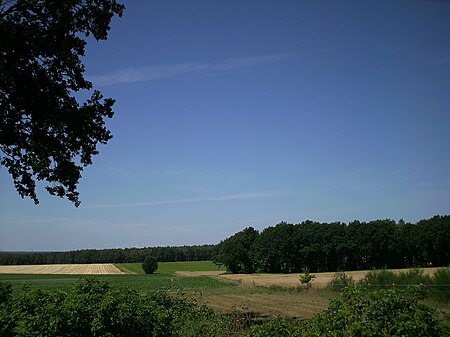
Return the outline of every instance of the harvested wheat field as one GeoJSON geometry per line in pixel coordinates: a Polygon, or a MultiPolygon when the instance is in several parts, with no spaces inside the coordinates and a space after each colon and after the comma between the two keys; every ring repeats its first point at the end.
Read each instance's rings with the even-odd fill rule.
{"type": "Polygon", "coordinates": [[[53,265],[22,265],[0,266],[0,274],[69,274],[80,275],[87,274],[91,275],[114,274],[125,274],[112,264],[55,264],[53,265]]]}
{"type": "MultiPolygon", "coordinates": [[[[204,276],[217,277],[231,281],[238,282],[243,286],[262,286],[266,287],[271,286],[280,286],[289,288],[298,286],[300,283],[299,279],[302,274],[298,273],[290,274],[225,274],[216,271],[212,272],[203,272],[177,272],[177,274],[185,276],[204,276]]],[[[335,272],[326,272],[322,273],[313,273],[316,277],[311,282],[311,286],[318,288],[326,287],[330,282],[335,274],[335,272]]],[[[355,282],[362,280],[369,271],[348,271],[344,273],[351,277],[355,282]]],[[[424,274],[429,275],[433,274],[437,268],[424,268],[424,274]]],[[[391,271],[395,272],[404,272],[408,269],[399,269],[391,271]]]]}
{"type": "MultiPolygon", "coordinates": [[[[300,285],[300,273],[295,273],[293,274],[238,274],[220,275],[220,277],[230,280],[240,282],[244,286],[265,286],[263,287],[272,286],[295,287],[300,285]]],[[[325,273],[313,273],[316,277],[311,282],[311,286],[319,288],[325,287],[328,285],[335,273],[333,272],[325,273]]],[[[355,271],[353,272],[346,272],[346,274],[352,277],[356,281],[363,279],[367,271],[355,271]]]]}

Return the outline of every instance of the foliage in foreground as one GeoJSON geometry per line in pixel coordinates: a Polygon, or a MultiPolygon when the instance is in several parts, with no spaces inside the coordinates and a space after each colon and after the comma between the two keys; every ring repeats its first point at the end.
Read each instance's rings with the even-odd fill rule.
{"type": "Polygon", "coordinates": [[[302,337],[325,336],[450,336],[449,326],[442,323],[438,311],[419,303],[413,292],[394,289],[384,289],[375,291],[361,286],[351,286],[345,289],[339,298],[331,301],[328,309],[309,320],[291,320],[275,319],[258,326],[248,328],[247,324],[243,325],[238,316],[219,314],[184,298],[169,296],[163,292],[141,295],[127,288],[111,287],[108,283],[92,278],[79,280],[69,291],[33,289],[20,292],[14,291],[10,285],[0,282],[0,337],[19,336],[160,336],[244,336],[253,337],[284,336],[302,337]]]}
{"type": "Polygon", "coordinates": [[[0,287],[1,298],[0,309],[0,337],[19,336],[161,336],[219,336],[229,328],[231,321],[228,317],[214,314],[211,310],[201,307],[184,299],[170,297],[164,293],[156,293],[145,295],[140,295],[135,291],[125,288],[112,288],[105,282],[99,281],[93,278],[87,278],[78,282],[67,292],[59,290],[47,291],[39,289],[31,289],[27,292],[11,293],[11,287],[4,284],[0,287]]]}
{"type": "Polygon", "coordinates": [[[344,290],[340,298],[332,300],[327,310],[309,321],[297,322],[289,322],[285,320],[278,319],[259,326],[252,327],[247,333],[247,337],[290,336],[300,336],[304,337],[321,336],[412,336],[416,337],[443,336],[450,336],[450,329],[440,321],[438,312],[434,309],[419,303],[417,299],[408,292],[403,292],[393,289],[384,289],[376,291],[370,291],[360,286],[350,286],[344,290]]]}

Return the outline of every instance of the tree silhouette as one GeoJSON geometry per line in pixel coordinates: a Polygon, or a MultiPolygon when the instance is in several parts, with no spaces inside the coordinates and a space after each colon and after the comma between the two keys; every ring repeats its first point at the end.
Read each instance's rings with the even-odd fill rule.
{"type": "Polygon", "coordinates": [[[113,117],[113,99],[103,97],[99,91],[92,92],[90,99],[81,103],[73,95],[81,90],[92,90],[92,84],[83,77],[85,68],[80,59],[85,53],[86,38],[91,35],[97,40],[103,40],[107,38],[111,20],[114,15],[121,16],[125,7],[114,0],[32,0],[0,0],[0,163],[7,168],[12,177],[16,190],[22,198],[29,197],[37,204],[39,200],[36,194],[36,181],[44,181],[48,183],[46,189],[52,195],[66,197],[77,206],[80,204],[77,188],[83,167],[92,164],[92,156],[98,154],[97,144],[106,144],[113,137],[105,125],[105,119],[113,117]]]}

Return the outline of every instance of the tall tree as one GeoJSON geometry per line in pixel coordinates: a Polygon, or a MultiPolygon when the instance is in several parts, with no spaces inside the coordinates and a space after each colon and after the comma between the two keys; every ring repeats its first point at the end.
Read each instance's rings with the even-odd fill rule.
{"type": "Polygon", "coordinates": [[[217,254],[215,258],[215,262],[219,262],[226,266],[227,270],[232,273],[251,273],[255,271],[254,261],[252,258],[252,247],[259,234],[258,231],[251,227],[248,227],[243,230],[224,240],[219,245],[217,254]]]}
{"type": "Polygon", "coordinates": [[[46,189],[50,194],[69,198],[77,207],[80,203],[77,188],[83,167],[92,164],[92,156],[98,154],[97,144],[106,144],[113,136],[105,126],[105,119],[113,116],[112,107],[115,101],[110,98],[104,99],[100,91],[94,91],[88,101],[80,103],[73,94],[81,90],[91,90],[93,85],[83,77],[85,70],[80,58],[85,55],[86,38],[91,35],[97,40],[103,40],[107,38],[111,20],[114,15],[121,16],[125,7],[113,0],[0,0],[0,163],[7,168],[12,177],[16,189],[21,197],[30,197],[37,205],[39,201],[36,192],[36,181],[47,181],[46,189]]]}

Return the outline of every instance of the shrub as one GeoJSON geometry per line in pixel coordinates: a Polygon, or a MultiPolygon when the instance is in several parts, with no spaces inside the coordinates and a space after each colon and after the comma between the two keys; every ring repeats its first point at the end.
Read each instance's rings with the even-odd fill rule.
{"type": "Polygon", "coordinates": [[[436,270],[431,279],[430,294],[432,297],[442,301],[446,301],[446,302],[450,301],[450,266],[445,268],[440,268],[436,270]]]}
{"type": "Polygon", "coordinates": [[[233,329],[233,324],[232,317],[217,313],[205,306],[198,306],[195,301],[184,299],[173,299],[172,309],[175,319],[175,329],[177,332],[177,336],[189,337],[206,336],[210,337],[221,336],[227,336],[233,329]]]}
{"type": "Polygon", "coordinates": [[[207,308],[198,306],[195,302],[182,298],[171,297],[162,292],[142,295],[133,290],[126,288],[111,288],[108,283],[99,281],[94,278],[85,278],[75,284],[69,291],[30,289],[8,295],[8,300],[0,304],[0,337],[24,336],[46,336],[50,337],[95,336],[113,337],[150,336],[170,337],[175,336],[224,336],[232,330],[232,318],[224,315],[218,314],[207,308]]]}
{"type": "Polygon", "coordinates": [[[420,303],[412,296],[407,296],[405,291],[400,291],[396,289],[383,289],[374,291],[361,286],[352,285],[344,289],[340,297],[331,301],[327,310],[317,315],[313,319],[306,321],[290,321],[278,319],[250,328],[247,333],[246,337],[274,337],[297,336],[308,337],[331,336],[372,336],[415,337],[448,336],[448,326],[440,322],[438,312],[434,309],[420,303]]]}
{"type": "Polygon", "coordinates": [[[145,273],[148,274],[153,274],[158,268],[158,264],[157,260],[153,257],[151,256],[147,256],[142,264],[142,267],[145,273]]]}
{"type": "Polygon", "coordinates": [[[305,268],[304,273],[301,275],[299,280],[301,284],[306,286],[307,288],[311,287],[311,283],[310,283],[316,276],[310,273],[308,269],[309,268],[305,268]]]}
{"type": "Polygon", "coordinates": [[[348,286],[354,283],[353,279],[352,277],[345,274],[345,272],[336,272],[333,277],[329,284],[330,288],[335,291],[339,291],[348,286]]]}
{"type": "Polygon", "coordinates": [[[303,336],[303,329],[299,322],[289,322],[283,319],[280,318],[267,322],[259,326],[254,326],[249,329],[246,334],[247,337],[273,337],[277,336],[286,337],[288,336],[293,337],[299,337],[303,336]]]}
{"type": "Polygon", "coordinates": [[[397,277],[394,272],[393,272],[389,270],[383,269],[381,270],[373,270],[368,272],[365,276],[361,283],[367,286],[376,287],[374,286],[390,287],[396,284],[397,280],[397,277]]]}
{"type": "Polygon", "coordinates": [[[429,276],[424,275],[424,273],[423,269],[422,269],[414,268],[416,269],[412,269],[405,271],[407,272],[401,272],[397,274],[396,275],[396,284],[408,286],[415,285],[425,284],[429,284],[431,281],[429,276]]]}
{"type": "Polygon", "coordinates": [[[310,332],[309,336],[330,335],[330,330],[333,336],[410,336],[419,337],[440,336],[444,335],[444,329],[438,319],[438,314],[434,309],[419,303],[415,298],[406,296],[394,289],[384,289],[376,291],[369,291],[357,286],[352,286],[345,289],[341,297],[337,299],[331,300],[329,307],[324,313],[318,315],[310,332]]]}
{"type": "Polygon", "coordinates": [[[5,302],[9,301],[10,298],[12,294],[12,285],[9,283],[4,282],[0,282],[0,305],[5,302]]]}
{"type": "Polygon", "coordinates": [[[141,296],[134,291],[127,289],[112,289],[105,283],[89,278],[78,282],[68,293],[59,290],[47,291],[36,289],[30,289],[12,297],[7,304],[0,306],[0,336],[4,337],[15,336],[125,336],[173,336],[173,323],[174,319],[169,306],[165,306],[152,296],[141,296]]]}

